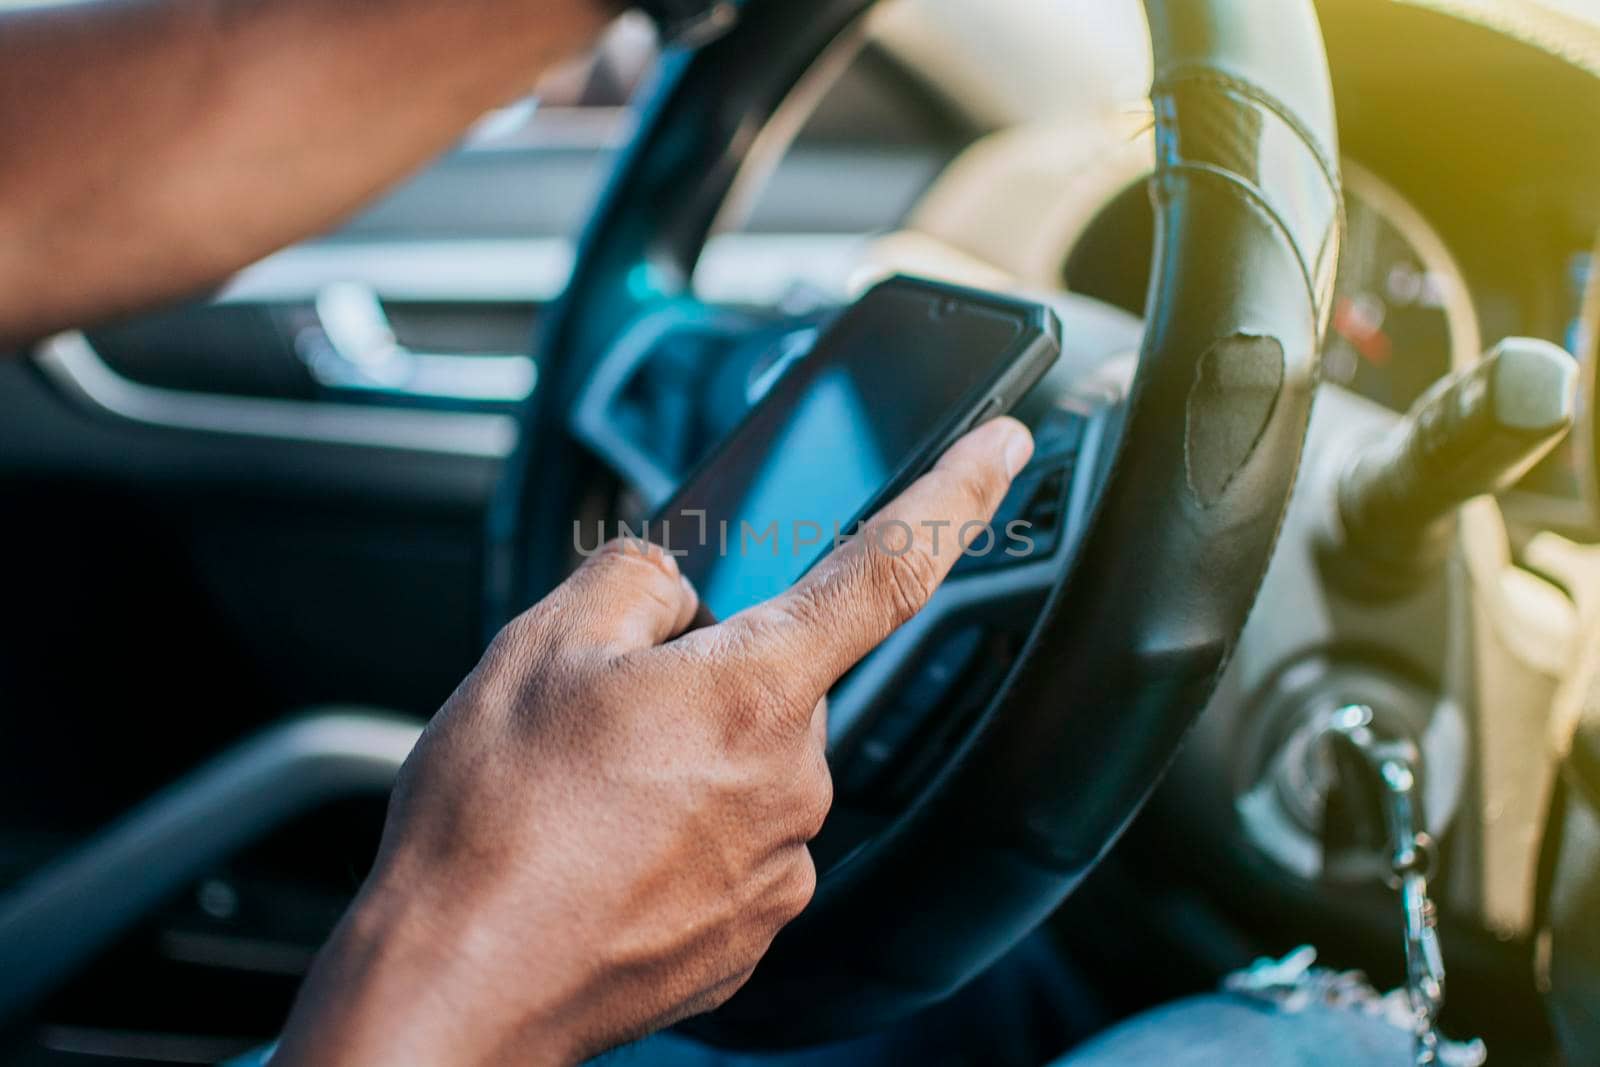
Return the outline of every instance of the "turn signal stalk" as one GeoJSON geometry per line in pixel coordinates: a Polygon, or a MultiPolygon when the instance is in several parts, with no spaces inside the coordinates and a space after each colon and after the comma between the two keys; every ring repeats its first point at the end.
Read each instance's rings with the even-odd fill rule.
{"type": "Polygon", "coordinates": [[[1571,356],[1548,341],[1508,337],[1477,363],[1437,382],[1388,433],[1359,450],[1337,484],[1337,508],[1341,530],[1335,555],[1345,576],[1357,580],[1361,593],[1404,592],[1447,553],[1456,508],[1476,496],[1500,492],[1513,485],[1558,444],[1573,424],[1578,368],[1571,356]]]}

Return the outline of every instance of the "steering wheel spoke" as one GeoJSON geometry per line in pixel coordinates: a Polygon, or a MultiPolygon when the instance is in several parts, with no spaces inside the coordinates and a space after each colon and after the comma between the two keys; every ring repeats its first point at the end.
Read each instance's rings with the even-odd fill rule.
{"type": "Polygon", "coordinates": [[[728,432],[788,365],[809,352],[826,312],[797,315],[709,304],[686,296],[652,303],[620,330],[578,395],[570,414],[570,430],[636,497],[646,512],[661,505],[696,461],[728,432]]]}
{"type": "Polygon", "coordinates": [[[1036,453],[999,507],[987,533],[977,536],[930,603],[844,678],[829,697],[830,758],[844,802],[892,807],[915,785],[920,767],[938,762],[955,733],[986,702],[1019,652],[1046,598],[1068,568],[1118,433],[1121,407],[1114,402],[1089,411],[1058,404],[1033,419],[1036,453]]]}

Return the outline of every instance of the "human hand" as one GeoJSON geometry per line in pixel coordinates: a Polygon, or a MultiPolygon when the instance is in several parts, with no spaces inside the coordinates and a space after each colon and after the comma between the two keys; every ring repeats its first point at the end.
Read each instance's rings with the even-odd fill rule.
{"type": "Polygon", "coordinates": [[[746,981],[778,930],[809,903],[817,878],[806,843],[818,832],[831,804],[824,695],[844,672],[923,606],[961,553],[949,531],[989,520],[1033,445],[1016,421],[999,418],[965,436],[924,476],[868,523],[910,533],[910,548],[863,535],[834,551],[784,595],[707,628],[688,631],[698,600],[671,557],[639,541],[613,542],[502,632],[428,728],[400,774],[375,869],[308,981],[274,1063],[569,1063],[722,1003],[746,981]]]}

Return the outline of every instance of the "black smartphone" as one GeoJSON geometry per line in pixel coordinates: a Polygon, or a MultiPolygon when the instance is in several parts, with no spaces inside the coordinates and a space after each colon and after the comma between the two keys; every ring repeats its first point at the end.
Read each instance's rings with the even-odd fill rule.
{"type": "Polygon", "coordinates": [[[927,470],[958,437],[981,422],[1009,411],[1060,356],[1060,324],[1053,312],[1040,304],[899,275],[875,286],[833,320],[810,352],[785,369],[751,411],[648,524],[648,538],[677,555],[680,567],[699,592],[704,614],[719,620],[781,593],[873,513],[927,470]]]}

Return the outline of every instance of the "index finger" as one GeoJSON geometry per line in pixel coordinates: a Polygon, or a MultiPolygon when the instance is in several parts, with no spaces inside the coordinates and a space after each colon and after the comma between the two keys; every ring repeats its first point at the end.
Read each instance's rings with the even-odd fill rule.
{"type": "Polygon", "coordinates": [[[971,541],[984,532],[1014,478],[1031,456],[1033,445],[1029,431],[1017,420],[1005,416],[986,423],[958,440],[926,474],[870,519],[859,534],[830,554],[784,594],[730,618],[724,626],[747,629],[749,650],[777,670],[791,675],[818,695],[825,692],[840,676],[924,606],[971,541]]]}

